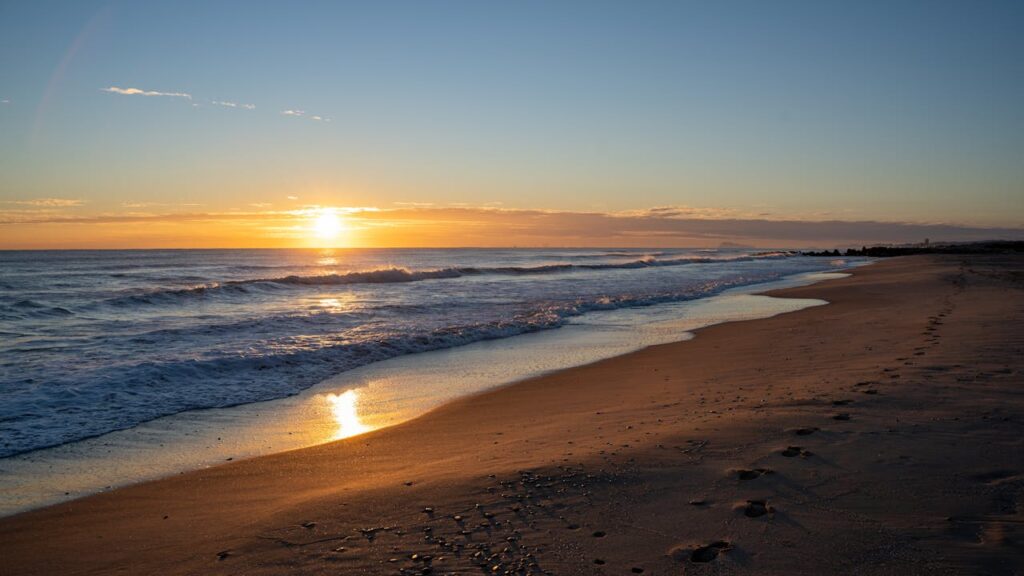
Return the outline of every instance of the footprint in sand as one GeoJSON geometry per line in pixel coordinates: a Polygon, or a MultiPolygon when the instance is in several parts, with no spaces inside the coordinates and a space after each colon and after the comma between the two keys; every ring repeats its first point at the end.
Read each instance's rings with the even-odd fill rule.
{"type": "Polygon", "coordinates": [[[705,563],[710,562],[718,558],[719,554],[732,549],[732,544],[723,540],[719,540],[708,544],[704,544],[692,547],[680,547],[675,549],[670,552],[670,556],[677,561],[687,561],[701,563],[705,563]]]}
{"type": "Polygon", "coordinates": [[[774,508],[767,505],[767,500],[749,500],[744,504],[742,504],[738,507],[743,510],[744,515],[751,518],[757,518],[770,513],[774,513],[774,508]]]}
{"type": "Polygon", "coordinates": [[[740,469],[735,472],[739,480],[752,480],[764,475],[772,473],[771,469],[761,468],[754,469],[740,469]]]}
{"type": "Polygon", "coordinates": [[[785,457],[794,457],[799,456],[803,458],[806,458],[812,455],[812,453],[798,446],[789,446],[781,452],[781,455],[785,457]]]}

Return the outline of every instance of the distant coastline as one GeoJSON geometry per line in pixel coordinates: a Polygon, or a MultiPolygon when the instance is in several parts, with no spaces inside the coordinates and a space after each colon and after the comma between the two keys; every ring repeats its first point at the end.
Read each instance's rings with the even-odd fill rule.
{"type": "Polygon", "coordinates": [[[800,254],[806,256],[829,257],[844,256],[873,257],[889,257],[931,254],[1011,254],[1024,252],[1024,241],[991,241],[956,243],[952,242],[943,242],[933,243],[926,241],[920,244],[904,245],[878,245],[859,249],[849,248],[844,251],[837,250],[805,251],[800,254]]]}

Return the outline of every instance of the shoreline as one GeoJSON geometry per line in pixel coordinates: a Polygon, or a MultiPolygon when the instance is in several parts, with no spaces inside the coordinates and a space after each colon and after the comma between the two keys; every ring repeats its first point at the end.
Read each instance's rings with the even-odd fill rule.
{"type": "Polygon", "coordinates": [[[534,574],[669,573],[839,573],[894,574],[967,573],[973,568],[1011,575],[1022,566],[1013,544],[1023,536],[1018,498],[1024,489],[1021,465],[1024,398],[1014,388],[1022,371],[1020,260],[1009,257],[928,257],[899,258],[852,270],[850,277],[767,294],[824,299],[831,304],[764,319],[712,325],[693,340],[660,345],[461,398],[407,422],[349,439],[194,471],[0,519],[0,553],[12,574],[75,573],[388,573],[479,573],[481,568],[534,574]]]}
{"type": "Polygon", "coordinates": [[[7,516],[219,464],[313,446],[406,422],[455,399],[636,351],[651,345],[692,340],[695,331],[719,323],[765,318],[825,303],[803,299],[762,300],[761,293],[784,287],[802,286],[849,275],[848,271],[867,264],[859,262],[834,271],[804,272],[769,281],[730,288],[712,296],[642,308],[628,308],[591,312],[555,329],[393,358],[341,373],[292,396],[261,402],[183,412],[91,438],[0,459],[0,489],[8,500],[0,503],[0,518],[7,516]],[[529,366],[515,361],[516,357],[530,357],[529,366]],[[337,413],[355,421],[339,421],[337,413]]]}

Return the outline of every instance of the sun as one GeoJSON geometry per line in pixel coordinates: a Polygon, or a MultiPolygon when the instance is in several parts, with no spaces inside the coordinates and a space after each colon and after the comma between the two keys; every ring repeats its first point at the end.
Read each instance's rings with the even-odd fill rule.
{"type": "Polygon", "coordinates": [[[344,231],[345,227],[340,217],[335,213],[333,209],[322,209],[315,217],[312,223],[312,229],[317,238],[324,240],[334,240],[344,231]]]}

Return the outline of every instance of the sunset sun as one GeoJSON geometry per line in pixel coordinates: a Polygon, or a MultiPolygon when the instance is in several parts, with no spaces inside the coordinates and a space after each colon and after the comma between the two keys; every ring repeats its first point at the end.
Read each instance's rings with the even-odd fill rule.
{"type": "Polygon", "coordinates": [[[345,226],[341,218],[335,213],[333,209],[323,209],[314,216],[312,223],[312,230],[317,239],[324,241],[336,240],[345,229],[345,226]]]}

